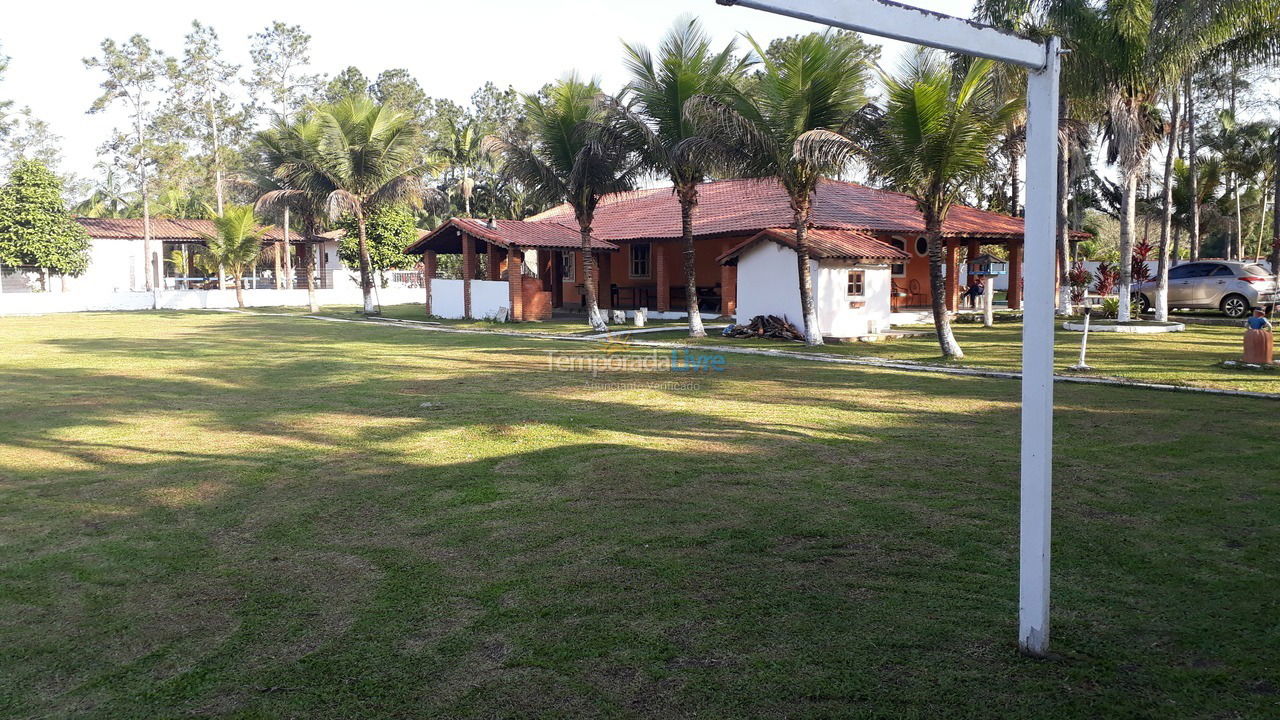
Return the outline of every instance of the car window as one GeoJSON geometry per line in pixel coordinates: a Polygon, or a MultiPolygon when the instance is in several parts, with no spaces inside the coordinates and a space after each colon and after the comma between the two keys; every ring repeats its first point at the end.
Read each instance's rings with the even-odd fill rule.
{"type": "Polygon", "coordinates": [[[1174,279],[1181,279],[1203,277],[1207,276],[1214,266],[1203,264],[1189,264],[1179,266],[1170,271],[1170,277],[1174,279]]]}
{"type": "Polygon", "coordinates": [[[1271,274],[1262,266],[1258,264],[1250,264],[1243,267],[1244,275],[1260,276],[1265,277],[1271,274]]]}
{"type": "Polygon", "coordinates": [[[1228,266],[1220,265],[1215,267],[1211,273],[1211,276],[1216,277],[1234,277],[1234,271],[1228,266]]]}
{"type": "Polygon", "coordinates": [[[1190,277],[1189,272],[1195,266],[1191,265],[1181,265],[1170,269],[1168,273],[1169,279],[1183,279],[1190,277]]]}

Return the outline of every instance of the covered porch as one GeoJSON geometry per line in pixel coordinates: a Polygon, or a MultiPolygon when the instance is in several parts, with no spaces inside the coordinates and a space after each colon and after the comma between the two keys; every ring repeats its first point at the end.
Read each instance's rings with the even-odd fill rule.
{"type": "MultiPolygon", "coordinates": [[[[945,305],[948,310],[954,312],[962,310],[962,298],[966,288],[967,274],[962,268],[968,260],[981,254],[984,247],[996,246],[1002,248],[1008,257],[1009,268],[1005,306],[1014,311],[1022,308],[1022,267],[1023,241],[1021,236],[1013,237],[944,237],[944,261],[945,305]]],[[[882,237],[886,242],[908,252],[912,257],[906,264],[893,266],[891,306],[895,313],[909,314],[915,311],[927,311],[931,306],[927,241],[923,236],[906,237],[899,235],[882,237]]]]}
{"type": "MultiPolygon", "coordinates": [[[[508,320],[516,322],[549,321],[554,310],[578,304],[585,293],[581,263],[581,238],[575,230],[556,223],[526,223],[518,221],[453,218],[409,247],[405,253],[422,255],[425,313],[441,317],[474,319],[498,316],[505,307],[508,320]],[[441,277],[440,260],[441,255],[461,256],[456,277],[441,277]]],[[[597,293],[602,309],[611,307],[610,257],[618,251],[617,245],[592,237],[590,254],[596,267],[595,280],[597,293]]]]}

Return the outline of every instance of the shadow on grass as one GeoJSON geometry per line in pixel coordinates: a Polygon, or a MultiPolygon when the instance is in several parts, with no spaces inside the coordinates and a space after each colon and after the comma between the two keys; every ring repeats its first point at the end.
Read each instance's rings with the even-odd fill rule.
{"type": "Polygon", "coordinates": [[[1272,704],[1265,682],[1278,657],[1255,640],[1273,613],[1268,598],[1277,578],[1276,488],[1255,472],[1270,452],[1265,443],[1238,443],[1220,431],[1228,415],[1232,434],[1274,438],[1277,424],[1269,404],[1090,388],[1059,389],[1055,580],[1055,663],[1030,663],[1014,656],[1016,536],[1016,384],[743,358],[686,390],[586,390],[582,375],[546,371],[545,342],[235,318],[173,328],[165,337],[45,337],[31,361],[0,364],[0,515],[5,532],[0,575],[7,641],[0,651],[6,714],[348,716],[650,716],[925,714],[1156,714],[1173,703],[1189,713],[1261,714],[1272,704]]]}

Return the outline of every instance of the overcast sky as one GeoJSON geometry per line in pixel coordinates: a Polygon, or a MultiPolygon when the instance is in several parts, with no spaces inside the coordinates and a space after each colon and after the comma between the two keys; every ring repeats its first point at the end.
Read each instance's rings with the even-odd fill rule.
{"type": "MultiPolygon", "coordinates": [[[[85,112],[100,91],[101,73],[84,69],[81,59],[95,54],[106,36],[121,41],[138,31],[168,54],[178,54],[193,18],[217,29],[228,60],[247,66],[249,36],[275,20],[300,25],[312,35],[312,71],[331,75],[352,64],[371,78],[387,68],[405,67],[414,74],[428,95],[466,102],[474,90],[488,80],[529,92],[571,70],[600,77],[607,89],[616,89],[625,81],[619,40],[654,45],[676,17],[688,12],[700,16],[718,42],[726,42],[740,32],[749,32],[761,41],[812,30],[816,25],[743,8],[718,6],[714,0],[422,0],[410,3],[372,0],[323,11],[323,2],[223,0],[213,3],[64,1],[7,2],[0,30],[0,51],[12,59],[0,88],[0,98],[31,107],[63,139],[64,171],[91,176],[99,147],[114,126],[126,124],[120,111],[90,117],[85,112]]],[[[971,0],[916,0],[916,6],[967,17],[971,0]]],[[[888,42],[883,56],[889,63],[902,51],[902,43],[888,42]]]]}

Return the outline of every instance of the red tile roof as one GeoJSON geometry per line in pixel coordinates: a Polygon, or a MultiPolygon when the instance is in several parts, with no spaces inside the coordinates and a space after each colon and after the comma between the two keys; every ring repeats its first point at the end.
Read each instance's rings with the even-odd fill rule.
{"type": "MultiPolygon", "coordinates": [[[[699,203],[695,218],[695,232],[700,236],[732,234],[793,225],[793,217],[788,195],[776,180],[735,179],[703,184],[699,190],[699,203]]],[[[914,234],[924,232],[923,217],[911,197],[850,182],[822,180],[814,196],[813,225],[819,228],[914,234]]],[[[601,199],[593,223],[593,233],[604,240],[656,239],[681,237],[679,203],[670,187],[615,194],[601,199]]],[[[942,229],[947,237],[1022,238],[1023,219],[963,206],[953,206],[942,229]]],[[[529,221],[572,221],[573,212],[566,204],[534,216],[529,221]]]]}
{"type": "MultiPolygon", "coordinates": [[[[485,241],[501,247],[510,247],[556,249],[581,249],[581,240],[578,228],[552,221],[534,222],[511,220],[495,220],[492,227],[487,221],[471,218],[452,218],[438,228],[418,240],[404,251],[408,254],[419,254],[427,250],[448,253],[460,253],[460,233],[464,232],[485,241]]],[[[590,241],[592,249],[609,252],[618,250],[618,246],[593,235],[590,241]]]]}
{"type": "MultiPolygon", "coordinates": [[[[905,261],[911,258],[906,252],[858,231],[813,229],[806,234],[811,257],[821,259],[873,260],[880,261],[905,261]]],[[[745,250],[759,242],[771,241],[792,249],[796,247],[794,230],[779,228],[765,230],[728,250],[716,259],[721,264],[730,263],[738,258],[745,250]]]]}
{"type": "MultiPolygon", "coordinates": [[[[203,241],[206,236],[215,234],[216,230],[212,221],[207,219],[191,219],[151,218],[151,234],[154,239],[162,241],[203,241]]],[[[91,218],[79,217],[75,220],[81,224],[92,238],[111,239],[143,239],[143,220],[139,218],[91,218]]],[[[266,226],[265,240],[284,240],[283,230],[275,226],[266,226]]],[[[290,232],[290,241],[301,241],[308,240],[301,233],[290,232]]]]}

